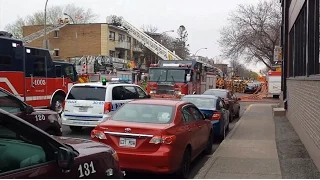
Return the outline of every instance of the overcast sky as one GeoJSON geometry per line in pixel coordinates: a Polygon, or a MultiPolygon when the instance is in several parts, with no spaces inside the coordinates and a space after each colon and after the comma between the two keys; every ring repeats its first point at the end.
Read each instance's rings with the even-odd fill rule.
{"type": "MultiPolygon", "coordinates": [[[[200,48],[209,48],[206,50],[201,50],[196,54],[202,56],[215,57],[220,55],[220,49],[217,41],[220,36],[219,30],[225,25],[227,25],[228,14],[239,4],[257,4],[259,0],[174,0],[91,0],[49,0],[48,6],[55,5],[60,5],[72,3],[85,8],[90,8],[97,14],[99,14],[98,22],[106,22],[106,17],[110,15],[115,15],[122,16],[129,22],[139,28],[145,25],[152,25],[158,27],[160,33],[169,30],[176,30],[181,25],[185,26],[189,35],[190,52],[193,54],[200,48]]],[[[0,30],[4,30],[4,27],[9,23],[14,21],[19,16],[23,17],[36,11],[44,9],[45,0],[0,0],[0,30]]],[[[253,70],[258,71],[264,67],[262,64],[252,64],[248,66],[253,70]]],[[[176,36],[176,32],[168,34],[172,36],[176,36]]]]}

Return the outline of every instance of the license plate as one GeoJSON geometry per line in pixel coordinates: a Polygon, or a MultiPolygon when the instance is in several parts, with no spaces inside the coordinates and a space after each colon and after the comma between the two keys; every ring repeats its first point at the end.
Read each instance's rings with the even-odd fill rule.
{"type": "Polygon", "coordinates": [[[120,138],[119,145],[121,147],[136,147],[136,139],[132,138],[120,138]]]}
{"type": "Polygon", "coordinates": [[[90,122],[77,121],[73,121],[73,124],[77,124],[88,125],[89,123],[90,122]]]}
{"type": "Polygon", "coordinates": [[[87,112],[88,108],[86,107],[79,107],[79,112],[87,112]]]}

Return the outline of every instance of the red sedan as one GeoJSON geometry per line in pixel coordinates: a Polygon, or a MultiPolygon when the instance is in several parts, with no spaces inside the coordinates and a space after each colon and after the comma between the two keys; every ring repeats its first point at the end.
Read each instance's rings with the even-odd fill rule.
{"type": "Polygon", "coordinates": [[[140,100],[132,101],[124,105],[109,118],[96,127],[91,133],[92,140],[104,143],[114,148],[118,153],[121,169],[128,171],[134,171],[160,173],[168,174],[175,173],[181,178],[188,178],[191,161],[195,159],[203,151],[207,154],[211,154],[212,150],[213,139],[212,126],[210,120],[206,120],[204,116],[195,105],[184,101],[176,100],[164,100],[146,99],[140,100]]]}

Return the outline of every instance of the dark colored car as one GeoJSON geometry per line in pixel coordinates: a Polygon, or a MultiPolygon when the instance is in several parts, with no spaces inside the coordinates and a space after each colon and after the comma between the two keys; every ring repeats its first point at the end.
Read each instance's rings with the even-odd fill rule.
{"type": "Polygon", "coordinates": [[[122,172],[120,171],[117,154],[110,146],[88,140],[77,139],[57,137],[57,139],[31,124],[16,116],[0,109],[0,179],[66,179],[88,178],[92,179],[97,178],[123,178],[122,172]]]}
{"type": "Polygon", "coordinates": [[[225,137],[226,133],[229,129],[230,117],[229,115],[230,113],[227,106],[222,99],[222,98],[216,96],[210,95],[187,95],[183,97],[182,96],[181,100],[193,103],[205,116],[208,119],[210,119],[212,124],[213,128],[214,137],[218,137],[222,141],[225,137]]]}
{"type": "Polygon", "coordinates": [[[236,97],[236,96],[232,91],[224,89],[208,89],[202,94],[207,95],[212,95],[217,96],[223,99],[227,106],[230,113],[230,122],[232,122],[234,117],[238,118],[240,115],[240,105],[239,100],[241,100],[241,99],[236,97]]]}
{"type": "Polygon", "coordinates": [[[244,91],[244,93],[255,93],[258,89],[260,86],[260,84],[254,83],[247,83],[246,87],[244,91]]]}
{"type": "Polygon", "coordinates": [[[51,135],[60,136],[62,135],[62,131],[61,124],[62,124],[60,116],[55,111],[44,109],[33,109],[33,107],[27,104],[12,94],[2,88],[0,88],[0,109],[4,110],[19,117],[32,124],[38,127],[51,135]]]}

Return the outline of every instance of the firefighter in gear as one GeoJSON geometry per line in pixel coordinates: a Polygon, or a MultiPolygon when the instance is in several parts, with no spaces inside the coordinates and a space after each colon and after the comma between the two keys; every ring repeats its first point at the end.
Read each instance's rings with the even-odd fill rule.
{"type": "Polygon", "coordinates": [[[239,91],[237,92],[243,93],[244,91],[244,82],[242,81],[240,81],[239,86],[239,91]]]}
{"type": "Polygon", "coordinates": [[[224,84],[223,79],[220,78],[219,83],[218,85],[219,89],[223,89],[223,82],[224,84]]]}

